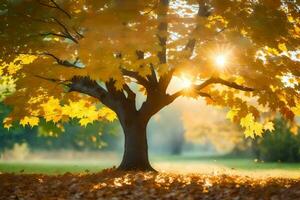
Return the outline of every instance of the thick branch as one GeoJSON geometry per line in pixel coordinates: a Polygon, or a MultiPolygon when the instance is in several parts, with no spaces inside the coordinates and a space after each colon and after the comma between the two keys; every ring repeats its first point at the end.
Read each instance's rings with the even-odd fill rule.
{"type": "MultiPolygon", "coordinates": [[[[199,85],[195,85],[191,86],[190,90],[194,90],[193,92],[197,93],[199,96],[206,97],[212,99],[211,95],[207,93],[200,91],[209,85],[214,84],[221,84],[226,86],[232,88],[243,91],[250,92],[255,91],[255,89],[237,84],[234,82],[227,81],[220,78],[211,78],[199,85]]],[[[183,89],[171,95],[170,96],[169,101],[173,102],[175,99],[181,96],[185,96],[183,95],[188,92],[186,89],[183,89]]]]}
{"type": "MultiPolygon", "coordinates": [[[[154,85],[157,84],[158,81],[157,80],[156,73],[154,68],[152,64],[150,64],[151,75],[148,75],[147,78],[149,82],[150,83],[154,85]]],[[[144,59],[145,55],[145,53],[143,51],[137,50],[136,53],[138,60],[140,60],[144,59]]],[[[143,67],[142,65],[141,67],[143,67]]]]}
{"type": "Polygon", "coordinates": [[[160,78],[159,83],[160,86],[163,91],[166,91],[167,88],[170,83],[172,78],[175,71],[175,69],[173,68],[170,70],[160,78]]]}
{"type": "MultiPolygon", "coordinates": [[[[159,41],[159,43],[162,48],[162,49],[157,55],[159,59],[161,64],[166,64],[167,62],[167,49],[166,47],[167,43],[167,39],[166,34],[168,30],[168,23],[166,18],[167,16],[168,8],[169,4],[169,0],[161,0],[159,6],[159,11],[158,15],[160,20],[162,20],[158,27],[158,31],[163,35],[162,37],[159,33],[157,36],[159,41]]],[[[174,71],[174,69],[172,69],[160,77],[159,82],[159,87],[165,92],[172,78],[174,71]]]]}
{"type": "MultiPolygon", "coordinates": [[[[183,89],[179,91],[171,95],[170,95],[169,99],[168,99],[170,103],[171,103],[178,98],[178,97],[183,96],[188,92],[186,89],[183,89]]],[[[212,99],[211,95],[207,93],[203,92],[195,91],[198,95],[202,97],[206,97],[212,99]]]]}
{"type": "Polygon", "coordinates": [[[146,88],[150,87],[149,86],[148,81],[143,77],[138,74],[138,72],[132,71],[122,68],[121,67],[122,73],[125,77],[126,76],[136,79],[138,82],[140,84],[146,88]]]}
{"type": "MultiPolygon", "coordinates": [[[[211,14],[208,6],[206,5],[205,4],[205,0],[200,0],[198,3],[199,8],[198,10],[197,17],[209,17],[211,14]]],[[[193,36],[188,41],[185,47],[185,50],[188,50],[190,53],[190,57],[193,54],[196,43],[196,38],[193,36]]],[[[197,31],[201,28],[199,24],[197,24],[195,28],[191,33],[191,35],[194,35],[197,31]]]]}
{"type": "Polygon", "coordinates": [[[70,83],[68,84],[69,90],[69,92],[75,91],[78,92],[94,97],[98,99],[106,105],[107,103],[106,99],[105,98],[107,95],[108,94],[106,90],[99,85],[95,80],[91,80],[89,77],[75,76],[70,80],[70,83]]]}
{"type": "Polygon", "coordinates": [[[111,78],[109,80],[105,82],[105,85],[107,90],[109,94],[116,99],[118,99],[120,101],[124,101],[126,98],[125,94],[120,90],[116,90],[118,89],[115,87],[116,80],[115,80],[111,78]]]}
{"type": "Polygon", "coordinates": [[[153,64],[150,64],[151,75],[148,75],[147,77],[150,82],[156,87],[158,82],[155,70],[153,64]]]}
{"type": "Polygon", "coordinates": [[[108,95],[106,94],[108,94],[106,90],[99,85],[95,80],[92,80],[88,77],[75,76],[70,80],[62,80],[53,78],[49,78],[38,75],[32,75],[34,76],[41,79],[66,86],[69,88],[68,92],[72,92],[74,91],[82,93],[93,97],[98,99],[104,103],[105,105],[106,103],[104,98],[108,95]]]}
{"type": "Polygon", "coordinates": [[[168,10],[169,2],[169,0],[160,0],[159,4],[158,19],[162,21],[158,26],[158,30],[159,32],[157,35],[159,42],[160,45],[162,49],[157,55],[159,59],[161,64],[167,63],[167,51],[166,47],[167,43],[167,39],[166,34],[168,30],[168,24],[166,19],[168,10]]]}
{"type": "Polygon", "coordinates": [[[123,88],[126,92],[128,96],[128,100],[129,98],[131,101],[135,101],[136,97],[136,94],[132,91],[128,85],[128,84],[125,83],[123,86],[123,88]]]}

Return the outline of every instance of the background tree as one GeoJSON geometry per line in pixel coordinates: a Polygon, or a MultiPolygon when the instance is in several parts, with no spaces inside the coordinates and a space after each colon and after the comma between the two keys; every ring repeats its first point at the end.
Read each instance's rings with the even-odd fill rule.
{"type": "MultiPolygon", "coordinates": [[[[15,144],[19,144],[26,143],[30,149],[34,151],[43,150],[92,150],[120,150],[119,140],[121,135],[119,135],[120,129],[118,122],[116,121],[112,123],[102,121],[98,121],[85,127],[79,126],[76,120],[72,120],[58,127],[52,122],[45,122],[45,120],[41,120],[38,127],[31,128],[29,127],[23,127],[17,124],[15,124],[9,131],[2,126],[0,126],[0,156],[5,150],[12,149],[15,144]]],[[[0,103],[0,120],[2,121],[8,113],[12,110],[0,103]]]]}
{"type": "Polygon", "coordinates": [[[185,131],[185,137],[188,142],[202,144],[211,144],[216,151],[225,154],[231,152],[234,148],[238,147],[243,144],[244,140],[244,136],[242,130],[235,124],[231,123],[226,117],[226,113],[225,109],[217,109],[211,106],[206,106],[204,101],[201,102],[197,101],[186,101],[182,104],[183,108],[182,119],[185,131]],[[194,109],[188,109],[192,107],[194,109]]]}
{"type": "Polygon", "coordinates": [[[245,129],[246,136],[261,135],[264,129],[272,129],[273,124],[267,119],[278,111],[288,120],[293,121],[299,98],[299,45],[300,29],[299,6],[297,2],[285,0],[235,1],[223,0],[151,0],[147,1],[115,0],[97,0],[92,1],[78,0],[36,0],[18,1],[4,0],[0,8],[0,39],[1,56],[4,61],[0,68],[1,74],[13,77],[16,83],[16,92],[4,101],[10,105],[14,105],[14,109],[9,117],[4,120],[6,128],[14,120],[19,120],[22,125],[37,125],[40,117],[58,124],[76,117],[83,126],[94,121],[104,119],[113,120],[115,112],[125,133],[125,151],[119,169],[128,170],[151,170],[147,150],[146,127],[149,120],[152,116],[180,96],[186,96],[206,98],[208,104],[230,108],[229,118],[241,124],[245,129]],[[188,77],[188,81],[181,84],[187,87],[170,94],[168,89],[173,77],[188,77]],[[138,85],[146,97],[144,102],[138,107],[136,103],[137,90],[133,89],[133,85],[138,85]],[[95,107],[99,100],[105,107],[95,107]]]}
{"type": "Polygon", "coordinates": [[[257,138],[257,142],[255,147],[257,152],[257,158],[264,161],[269,162],[300,162],[300,137],[299,133],[294,134],[290,130],[288,125],[286,121],[281,119],[275,119],[275,129],[272,133],[268,132],[264,133],[263,138],[257,138]]]}

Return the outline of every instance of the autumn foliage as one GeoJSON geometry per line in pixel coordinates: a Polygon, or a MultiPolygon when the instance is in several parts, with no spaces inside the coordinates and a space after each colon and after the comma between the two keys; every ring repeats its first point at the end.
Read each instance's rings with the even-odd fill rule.
{"type": "MultiPolygon", "coordinates": [[[[209,105],[229,108],[228,119],[239,124],[245,129],[245,135],[250,137],[261,136],[264,130],[273,130],[272,118],[278,113],[289,120],[292,129],[296,132],[295,116],[299,114],[299,50],[300,26],[299,5],[294,1],[266,0],[256,1],[190,0],[186,1],[176,0],[152,0],[144,1],[116,0],[86,1],[30,0],[17,2],[5,1],[0,5],[1,37],[0,43],[2,63],[0,67],[2,90],[13,95],[6,98],[5,103],[14,106],[13,113],[3,121],[8,129],[14,121],[19,121],[22,125],[38,126],[40,116],[59,125],[73,118],[79,119],[80,124],[84,126],[97,120],[112,120],[118,118],[124,130],[126,152],[147,152],[146,135],[146,126],[152,116],[181,96],[196,98],[204,98],[209,105]],[[174,78],[188,77],[191,82],[188,87],[179,89],[173,93],[169,93],[168,88],[174,78]],[[136,107],[137,95],[145,95],[146,99],[140,107],[136,107]]],[[[143,153],[143,157],[147,157],[147,153],[143,153]]]]}

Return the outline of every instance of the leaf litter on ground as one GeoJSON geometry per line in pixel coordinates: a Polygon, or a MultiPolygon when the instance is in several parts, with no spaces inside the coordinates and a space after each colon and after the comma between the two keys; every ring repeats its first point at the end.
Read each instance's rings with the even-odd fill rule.
{"type": "Polygon", "coordinates": [[[0,199],[3,200],[29,200],[33,199],[42,200],[54,199],[58,200],[67,199],[77,200],[86,199],[108,199],[112,200],[131,199],[139,199],[143,200],[152,199],[181,199],[185,200],[202,199],[243,200],[263,200],[267,199],[274,200],[279,200],[300,199],[300,180],[284,178],[254,178],[247,176],[223,175],[187,174],[164,173],[146,172],[123,172],[112,169],[108,169],[98,173],[84,173],[76,174],[66,173],[62,175],[26,174],[20,174],[4,173],[0,174],[0,199]]]}

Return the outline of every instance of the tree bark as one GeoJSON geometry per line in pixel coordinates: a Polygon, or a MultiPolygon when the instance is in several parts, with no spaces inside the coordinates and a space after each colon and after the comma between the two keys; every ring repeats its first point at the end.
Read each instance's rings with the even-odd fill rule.
{"type": "Polygon", "coordinates": [[[148,121],[146,122],[142,122],[135,115],[131,115],[127,117],[126,116],[127,120],[121,121],[121,123],[124,133],[125,139],[124,152],[123,156],[122,161],[118,168],[119,170],[132,171],[155,171],[150,164],[148,156],[148,149],[146,129],[148,121]]]}

